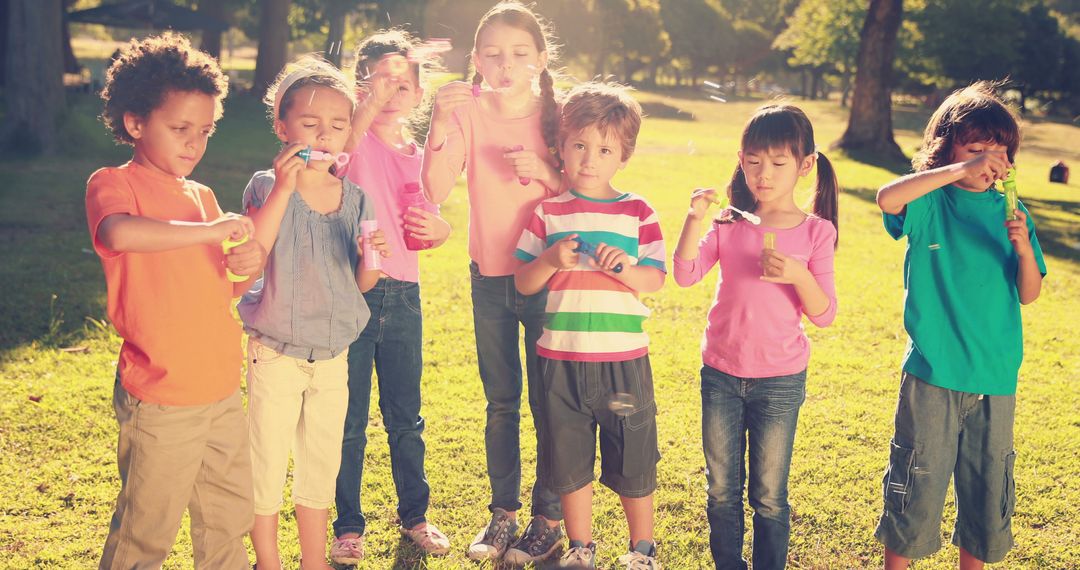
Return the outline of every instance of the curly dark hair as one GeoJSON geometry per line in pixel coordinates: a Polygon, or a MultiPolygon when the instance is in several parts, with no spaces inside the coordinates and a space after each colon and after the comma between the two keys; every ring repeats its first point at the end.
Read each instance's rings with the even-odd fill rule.
{"type": "Polygon", "coordinates": [[[145,117],[159,106],[169,92],[202,92],[215,98],[215,121],[222,115],[222,101],[228,93],[228,78],[221,70],[216,60],[207,54],[192,47],[188,39],[182,35],[167,32],[160,35],[138,40],[134,39],[120,50],[107,71],[105,85],[100,97],[104,100],[104,108],[100,117],[118,143],[131,145],[135,142],[124,126],[125,112],[145,117]]]}
{"type": "Polygon", "coordinates": [[[962,89],[954,91],[933,114],[925,130],[922,147],[913,157],[912,164],[915,171],[923,171],[951,164],[954,146],[987,141],[1005,146],[1008,159],[1013,162],[1021,139],[1019,121],[1015,112],[998,97],[997,90],[1003,86],[1003,82],[978,81],[962,89]]]}

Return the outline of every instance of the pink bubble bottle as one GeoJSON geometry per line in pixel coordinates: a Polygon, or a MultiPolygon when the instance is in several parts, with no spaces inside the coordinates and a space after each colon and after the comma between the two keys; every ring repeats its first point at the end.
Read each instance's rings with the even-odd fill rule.
{"type": "MultiPolygon", "coordinates": [[[[410,182],[405,184],[403,189],[399,196],[399,200],[402,210],[403,216],[408,214],[408,208],[413,207],[421,208],[432,213],[436,213],[437,209],[435,205],[429,202],[425,197],[418,182],[410,182]]],[[[411,235],[408,230],[404,230],[404,238],[407,249],[414,251],[428,249],[434,246],[432,240],[424,240],[411,235]]]]}

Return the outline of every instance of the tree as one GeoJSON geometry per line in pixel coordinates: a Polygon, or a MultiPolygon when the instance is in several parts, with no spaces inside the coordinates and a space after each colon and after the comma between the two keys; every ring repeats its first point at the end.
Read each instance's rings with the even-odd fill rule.
{"type": "MultiPolygon", "coordinates": [[[[222,32],[211,30],[203,30],[200,45],[200,49],[215,58],[220,59],[222,43],[222,32]]],[[[215,1],[203,1],[198,4],[197,11],[201,14],[219,20],[223,20],[227,21],[226,13],[228,1],[223,0],[215,1]]]]}
{"type": "Polygon", "coordinates": [[[286,62],[287,52],[287,45],[290,30],[288,20],[290,0],[263,0],[258,4],[261,11],[259,21],[258,50],[253,88],[253,92],[260,96],[264,94],[286,62]]]}
{"type": "Polygon", "coordinates": [[[792,50],[787,63],[795,67],[806,67],[814,69],[828,69],[840,74],[842,82],[841,104],[846,106],[851,77],[854,73],[861,27],[866,18],[866,2],[862,0],[804,0],[788,20],[788,27],[776,39],[773,45],[777,49],[792,50]]]}
{"type": "Polygon", "coordinates": [[[0,133],[4,146],[30,152],[54,153],[58,142],[58,126],[66,104],[62,80],[63,62],[61,41],[63,24],[62,20],[63,0],[9,0],[7,19],[7,43],[5,53],[5,94],[7,105],[4,123],[0,133]]]}
{"type": "Polygon", "coordinates": [[[857,67],[854,92],[847,130],[834,146],[851,151],[868,151],[886,160],[904,160],[904,155],[894,139],[891,114],[891,93],[892,67],[897,35],[902,15],[902,0],[870,0],[867,16],[860,35],[860,44],[856,62],[857,67]]]}
{"type": "Polygon", "coordinates": [[[729,61],[731,39],[733,35],[733,28],[729,16],[721,11],[719,6],[707,0],[660,0],[660,15],[671,42],[671,53],[673,57],[682,59],[689,63],[692,81],[695,85],[700,76],[707,73],[710,67],[718,65],[725,67],[729,61]]]}

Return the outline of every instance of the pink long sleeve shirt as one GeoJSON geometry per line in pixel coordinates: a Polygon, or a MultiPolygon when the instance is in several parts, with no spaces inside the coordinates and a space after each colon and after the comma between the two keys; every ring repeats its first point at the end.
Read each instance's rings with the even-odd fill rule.
{"type": "Polygon", "coordinates": [[[702,360],[706,365],[733,376],[744,378],[762,378],[794,374],[805,369],[809,360],[810,344],[802,325],[803,307],[793,285],[772,283],[761,280],[762,272],[760,259],[765,231],[776,234],[776,250],[805,264],[830,301],[829,308],[820,314],[807,318],[818,327],[828,326],[834,320],[837,305],[833,266],[836,229],[829,221],[810,215],[802,224],[793,228],[781,229],[755,226],[744,220],[722,224],[715,223],[699,244],[698,257],[692,260],[673,258],[674,277],[679,286],[687,287],[701,280],[716,263],[720,265],[721,279],[717,286],[716,300],[710,309],[702,343],[702,360]]]}
{"type": "Polygon", "coordinates": [[[517,241],[539,201],[556,194],[535,180],[526,185],[520,184],[512,166],[502,155],[518,144],[545,157],[549,154],[541,132],[540,112],[517,119],[503,119],[482,108],[478,97],[473,102],[456,111],[450,131],[444,144],[436,150],[429,148],[425,151],[422,173],[425,187],[439,189],[452,187],[464,168],[466,172],[470,203],[469,254],[484,276],[510,276],[523,262],[514,256],[517,241]]]}

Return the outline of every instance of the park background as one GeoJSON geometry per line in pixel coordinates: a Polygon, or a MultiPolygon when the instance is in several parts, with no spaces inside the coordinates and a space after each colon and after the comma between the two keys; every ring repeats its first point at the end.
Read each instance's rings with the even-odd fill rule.
{"type": "MultiPolygon", "coordinates": [[[[540,0],[535,8],[551,20],[562,47],[563,87],[597,75],[634,85],[648,115],[633,159],[614,181],[619,188],[644,195],[659,212],[670,257],[693,188],[724,185],[733,170],[741,126],[757,106],[779,96],[806,109],[815,126],[819,146],[835,161],[840,181],[840,247],[835,261],[840,313],[831,328],[807,328],[814,347],[791,473],[792,568],[866,568],[882,563],[874,537],[905,337],[901,318],[903,244],[884,233],[873,195],[880,185],[911,169],[905,161],[918,147],[927,116],[948,92],[975,79],[1009,79],[1000,92],[1023,110],[1024,138],[1017,160],[1020,194],[1034,216],[1049,270],[1039,301],[1023,309],[1026,353],[1018,390],[1016,547],[997,568],[1080,568],[1080,337],[1074,333],[1080,310],[1080,174],[1067,185],[1047,182],[1052,163],[1080,164],[1080,2],[1065,0],[540,0]]],[[[472,0],[263,0],[103,2],[99,0],[0,0],[3,94],[0,115],[0,404],[0,568],[88,568],[96,565],[119,484],[115,463],[116,427],[110,400],[119,339],[105,317],[104,279],[87,234],[83,201],[86,178],[98,167],[126,162],[131,150],[113,143],[96,117],[102,105],[97,95],[110,54],[125,41],[167,26],[185,30],[196,45],[218,55],[232,80],[223,118],[192,178],[212,186],[226,210],[237,210],[243,187],[254,170],[267,167],[277,147],[258,94],[286,61],[303,52],[323,52],[347,67],[359,38],[382,26],[403,26],[423,36],[450,38],[455,46],[435,83],[461,77],[477,21],[492,2],[472,0]],[[104,25],[79,22],[78,11],[152,4],[155,10],[104,25]]],[[[395,499],[379,412],[372,412],[363,496],[369,520],[365,568],[471,568],[463,550],[487,519],[488,488],[483,459],[484,399],[476,371],[467,270],[467,194],[461,182],[442,210],[456,230],[447,245],[421,255],[425,343],[424,410],[432,502],[429,518],[451,536],[454,551],[447,558],[425,559],[401,540],[394,527],[395,499]]],[[[660,449],[657,531],[661,560],[670,569],[709,568],[703,465],[700,448],[699,341],[716,282],[716,272],[703,283],[681,290],[670,278],[662,291],[645,297],[659,411],[660,449]]],[[[611,567],[628,538],[615,495],[599,489],[594,517],[601,567],[611,567]]],[[[287,566],[299,564],[292,514],[284,510],[281,543],[287,566]]],[[[525,494],[532,481],[533,437],[527,407],[523,406],[525,494]]],[[[166,568],[192,566],[186,520],[166,568]]],[[[956,548],[947,547],[915,568],[955,568],[956,548]]],[[[955,512],[950,495],[942,535],[947,544],[955,512]]],[[[801,185],[800,198],[809,198],[809,179],[801,185]]]]}

